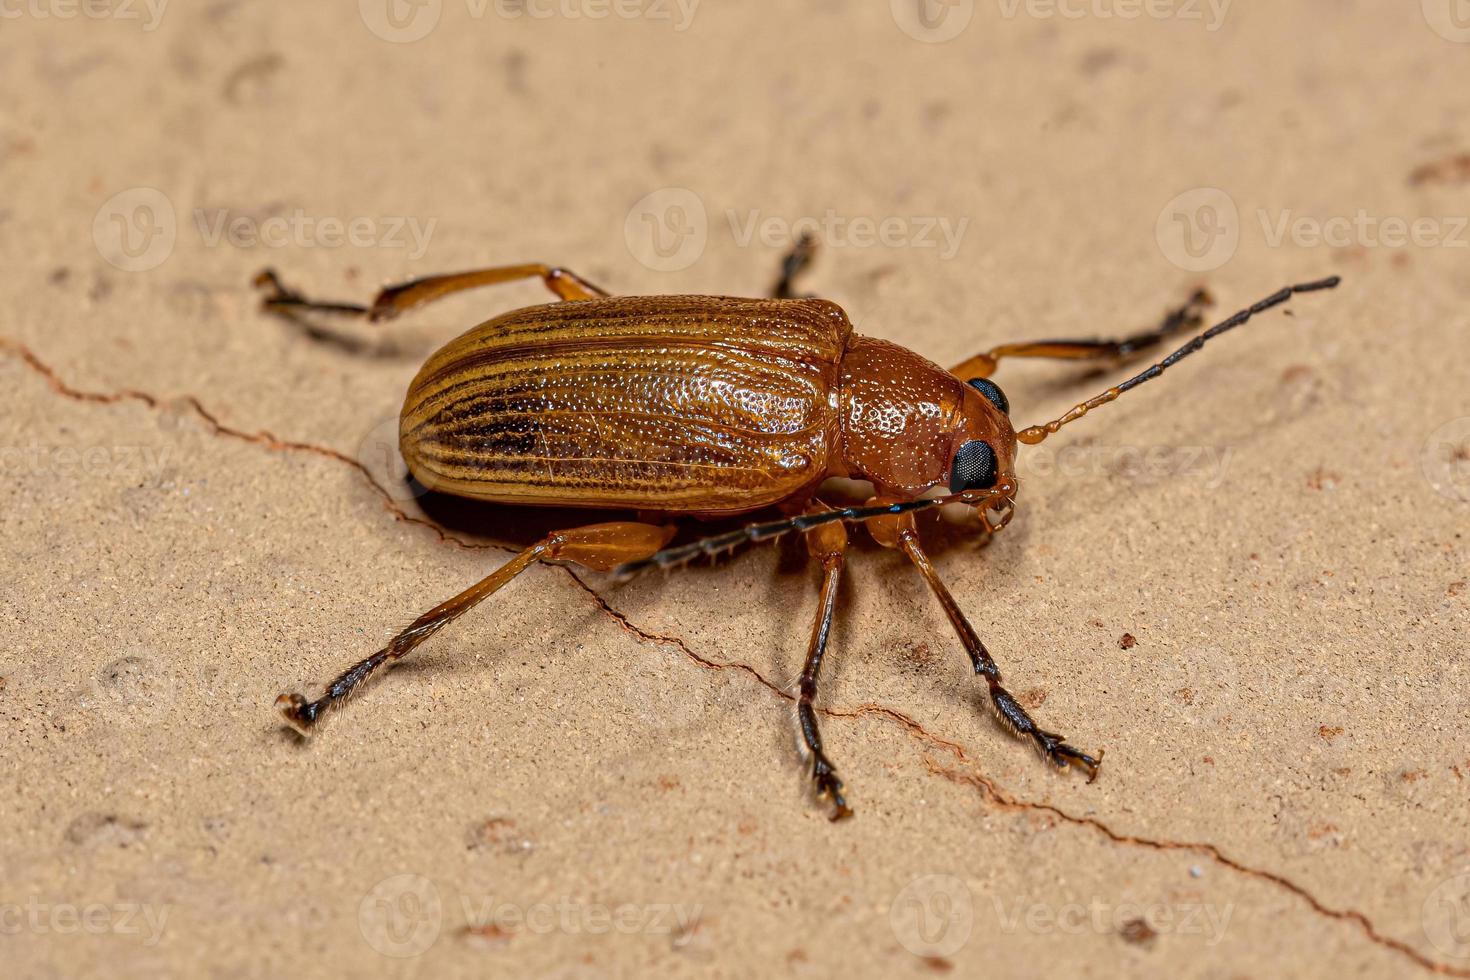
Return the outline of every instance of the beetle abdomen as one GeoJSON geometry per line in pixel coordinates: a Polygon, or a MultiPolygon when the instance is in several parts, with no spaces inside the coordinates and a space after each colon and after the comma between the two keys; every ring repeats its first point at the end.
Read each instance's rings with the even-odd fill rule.
{"type": "Polygon", "coordinates": [[[401,419],[401,446],[409,467],[422,484],[462,496],[522,504],[627,508],[710,514],[743,512],[770,505],[824,478],[838,426],[835,393],[839,366],[851,328],[841,309],[826,301],[657,296],[566,302],[518,310],[486,322],[446,345],[426,362],[408,391],[401,419]]]}

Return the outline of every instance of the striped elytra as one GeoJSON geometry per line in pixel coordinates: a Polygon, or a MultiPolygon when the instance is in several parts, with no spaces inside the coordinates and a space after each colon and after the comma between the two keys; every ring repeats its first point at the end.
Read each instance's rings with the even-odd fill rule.
{"type": "Polygon", "coordinates": [[[774,504],[825,478],[839,431],[837,384],[852,327],[840,307],[825,300],[781,300],[696,296],[651,296],[565,302],[519,309],[487,321],[450,342],[428,359],[409,388],[401,416],[400,447],[413,475],[427,487],[461,496],[515,504],[649,509],[673,513],[719,514],[745,512],[774,504]]]}

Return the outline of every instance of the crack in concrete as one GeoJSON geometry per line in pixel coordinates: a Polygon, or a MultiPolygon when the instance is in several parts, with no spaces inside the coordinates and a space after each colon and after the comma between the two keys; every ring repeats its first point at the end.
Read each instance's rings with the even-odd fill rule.
{"type": "Polygon", "coordinates": [[[1098,818],[1074,815],[1055,805],[1016,799],[1003,791],[989,778],[976,771],[965,772],[945,768],[926,755],[924,762],[929,772],[955,783],[970,786],[1001,808],[1047,813],[1066,823],[1094,830],[1114,843],[1162,851],[1182,851],[1197,854],[1243,875],[1270,883],[1300,898],[1315,912],[1323,916],[1356,925],[1369,940],[1404,956],[1431,972],[1454,977],[1470,977],[1470,971],[1431,959],[1402,941],[1383,935],[1366,915],[1354,909],[1337,909],[1326,905],[1305,888],[1280,873],[1248,865],[1228,856],[1215,845],[1203,842],[1159,840],[1118,832],[1098,818]]]}
{"type": "MultiPolygon", "coordinates": [[[[1440,975],[1470,978],[1470,970],[1430,959],[1406,943],[1382,934],[1368,917],[1357,910],[1330,908],[1304,887],[1279,873],[1245,864],[1209,843],[1146,838],[1117,831],[1100,819],[1072,814],[1057,805],[1020,799],[1002,790],[993,780],[979,772],[964,746],[933,734],[911,716],[879,704],[867,703],[848,709],[818,708],[823,717],[854,719],[875,715],[899,725],[911,736],[933,748],[946,751],[969,770],[945,768],[926,753],[922,759],[929,774],[972,789],[1002,809],[1045,813],[1067,824],[1093,830],[1114,843],[1160,851],[1180,851],[1196,854],[1249,878],[1263,881],[1298,897],[1317,915],[1355,925],[1368,940],[1440,975]]],[[[192,394],[181,398],[216,434],[282,452],[306,452],[340,462],[358,471],[381,498],[385,508],[397,520],[429,528],[442,541],[465,549],[510,550],[498,545],[468,542],[450,534],[431,521],[410,515],[395,502],[387,490],[359,460],[329,447],[282,439],[263,429],[253,433],[224,424],[192,394]]],[[[616,625],[639,641],[676,647],[695,665],[710,671],[734,670],[745,674],[783,700],[794,702],[797,697],[747,663],[714,661],[696,652],[680,637],[657,634],[635,624],[567,566],[559,566],[616,625]]],[[[5,351],[34,371],[58,394],[84,403],[111,404],[134,401],[156,410],[164,406],[164,400],[146,392],[126,388],[115,392],[93,392],[73,387],[25,345],[0,336],[0,351],[5,351]]]]}
{"type": "MultiPolygon", "coordinates": [[[[195,396],[185,395],[180,400],[187,405],[218,435],[263,446],[276,451],[312,453],[342,463],[358,471],[382,499],[385,509],[399,521],[424,527],[434,532],[440,541],[468,549],[506,550],[497,545],[468,542],[447,533],[434,522],[408,514],[394,500],[391,494],[360,461],[337,450],[313,444],[281,439],[267,430],[259,430],[253,433],[226,425],[195,396]]],[[[42,377],[54,391],[73,400],[101,404],[112,404],[134,401],[156,410],[163,408],[165,400],[149,393],[126,388],[115,392],[94,392],[75,388],[63,380],[58,373],[27,347],[7,338],[0,337],[0,350],[7,351],[42,377]]]]}

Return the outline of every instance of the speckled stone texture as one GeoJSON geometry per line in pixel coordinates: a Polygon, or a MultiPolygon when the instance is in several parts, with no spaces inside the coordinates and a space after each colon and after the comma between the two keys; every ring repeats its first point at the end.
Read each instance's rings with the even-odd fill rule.
{"type": "MultiPolygon", "coordinates": [[[[0,515],[0,774],[0,960],[11,977],[545,976],[1396,977],[1470,974],[1470,667],[1467,663],[1470,256],[1470,36],[1445,4],[1029,2],[907,3],[546,2],[87,4],[11,3],[0,31],[0,457],[7,491],[0,515]],[[954,539],[935,561],[1019,696],[1049,728],[1108,754],[1097,782],[1049,770],[997,725],[941,611],[901,555],[856,545],[820,693],[824,733],[857,815],[835,827],[811,795],[795,743],[792,694],[816,601],[815,574],[792,548],[751,549],[723,563],[616,586],[595,574],[538,566],[426,645],[302,744],[271,710],[280,692],[313,687],[567,517],[417,498],[394,476],[393,433],[404,388],[428,352],[475,322],[546,296],[536,282],[466,295],[390,324],[334,323],[317,336],[258,312],[250,278],[266,265],[311,294],[365,302],[382,282],[496,263],[561,262],[615,293],[764,293],[793,235],[809,227],[824,245],[802,286],[845,306],[858,329],[950,364],[1003,341],[1135,332],[1205,285],[1221,317],[1287,283],[1340,273],[1340,289],[1295,300],[1021,457],[1017,518],[988,548],[954,539]]],[[[1021,425],[1052,418],[1126,370],[1011,361],[997,373],[1021,425]]]]}

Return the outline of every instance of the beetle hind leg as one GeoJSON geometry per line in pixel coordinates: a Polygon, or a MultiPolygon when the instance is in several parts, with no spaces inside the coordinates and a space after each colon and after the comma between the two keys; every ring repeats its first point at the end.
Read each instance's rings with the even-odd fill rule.
{"type": "Polygon", "coordinates": [[[289,725],[305,736],[325,712],[344,701],[381,668],[402,658],[431,636],[488,597],[537,562],[570,562],[603,572],[623,562],[653,554],[663,547],[674,534],[674,528],[634,522],[614,522],[555,532],[522,551],[484,579],[419,617],[382,649],[348,668],[330,682],[320,696],[312,701],[297,693],[282,694],[275,703],[289,725]]]}
{"type": "Polygon", "coordinates": [[[608,293],[567,269],[542,263],[529,263],[418,278],[383,288],[370,305],[340,302],[315,301],[286,286],[272,268],[263,269],[254,279],[254,285],[263,291],[262,309],[290,318],[305,313],[323,313],[363,317],[375,322],[391,319],[407,310],[464,290],[539,277],[550,291],[563,300],[583,300],[607,297],[608,293]]]}

